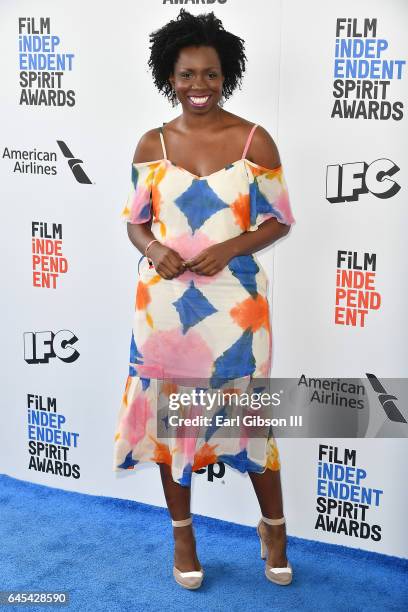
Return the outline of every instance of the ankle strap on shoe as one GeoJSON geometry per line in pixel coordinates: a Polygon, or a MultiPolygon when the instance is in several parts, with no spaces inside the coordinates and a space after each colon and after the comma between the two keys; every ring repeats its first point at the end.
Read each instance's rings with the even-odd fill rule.
{"type": "Polygon", "coordinates": [[[272,519],[262,516],[262,520],[267,524],[272,525],[280,525],[285,523],[285,517],[282,517],[278,519],[272,519]]]}
{"type": "Polygon", "coordinates": [[[190,525],[192,522],[192,517],[190,516],[189,518],[181,520],[173,520],[172,518],[172,526],[175,527],[182,527],[190,525]]]}

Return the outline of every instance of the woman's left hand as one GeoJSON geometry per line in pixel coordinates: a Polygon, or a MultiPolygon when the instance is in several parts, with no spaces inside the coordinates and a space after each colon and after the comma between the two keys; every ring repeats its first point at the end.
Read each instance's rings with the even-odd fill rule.
{"type": "Polygon", "coordinates": [[[224,244],[220,243],[221,244],[216,244],[206,248],[193,258],[189,260],[185,260],[185,268],[202,275],[210,276],[214,275],[222,270],[233,256],[231,249],[224,244]]]}

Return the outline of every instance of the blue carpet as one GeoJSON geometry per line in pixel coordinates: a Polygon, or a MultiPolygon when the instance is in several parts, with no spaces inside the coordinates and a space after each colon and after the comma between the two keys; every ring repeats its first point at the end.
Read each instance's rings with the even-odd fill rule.
{"type": "MultiPolygon", "coordinates": [[[[288,555],[294,567],[294,580],[290,586],[282,587],[270,583],[264,576],[256,529],[195,515],[194,520],[200,560],[206,571],[203,587],[196,591],[187,591],[174,582],[172,574],[172,530],[167,510],[131,501],[64,491],[0,475],[0,497],[2,511],[0,525],[2,551],[0,574],[0,590],[64,590],[70,593],[71,602],[67,610],[120,612],[129,611],[204,611],[208,612],[287,611],[367,611],[408,610],[407,560],[340,546],[319,543],[294,537],[288,537],[288,555]]],[[[7,610],[51,610],[55,607],[31,606],[7,606],[7,610]]]]}

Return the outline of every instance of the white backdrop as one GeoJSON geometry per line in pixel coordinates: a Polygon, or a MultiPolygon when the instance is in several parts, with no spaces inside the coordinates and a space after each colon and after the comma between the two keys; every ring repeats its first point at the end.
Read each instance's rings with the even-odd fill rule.
{"type": "MultiPolygon", "coordinates": [[[[134,148],[142,133],[179,114],[155,91],[147,66],[149,33],[177,15],[181,5],[160,0],[121,0],[107,10],[96,2],[7,1],[1,4],[2,99],[1,103],[2,275],[3,400],[1,438],[1,471],[11,476],[56,487],[165,505],[157,466],[147,464],[121,474],[112,472],[113,433],[126,378],[139,253],[129,242],[120,215],[127,192],[134,148]],[[29,92],[24,85],[25,58],[19,55],[19,37],[41,28],[40,18],[49,18],[49,29],[37,35],[54,35],[56,53],[65,54],[60,83],[45,90],[34,104],[26,104],[27,97],[41,94],[35,84],[29,92]],[[62,242],[59,246],[69,266],[58,276],[55,288],[33,286],[32,222],[61,225],[62,242]],[[65,456],[46,458],[47,444],[37,457],[31,453],[37,447],[28,427],[29,394],[55,399],[57,413],[66,419],[61,428],[71,436],[54,442],[69,449],[65,456]],[[42,340],[56,334],[55,349],[62,329],[80,355],[71,362],[62,361],[70,351],[68,346],[46,362],[29,363],[34,331],[38,358],[42,340]],[[34,157],[35,151],[54,154],[55,160],[38,160],[22,172],[15,157],[34,157]],[[45,175],[37,170],[45,165],[52,169],[45,175]],[[59,96],[60,105],[52,104],[52,95],[59,96]],[[57,140],[66,144],[66,158],[57,140]],[[80,167],[86,176],[78,181],[80,167]]],[[[245,39],[248,64],[242,88],[226,103],[225,108],[267,128],[276,140],[285,171],[296,223],[287,236],[258,255],[269,275],[273,341],[273,377],[365,377],[368,371],[383,379],[407,376],[407,334],[404,325],[407,302],[404,244],[407,122],[404,107],[398,119],[332,118],[336,27],[338,18],[357,20],[353,38],[388,41],[379,59],[400,60],[400,79],[395,72],[387,87],[386,101],[406,103],[407,2],[342,1],[340,14],[335,4],[314,0],[306,5],[299,0],[229,0],[199,5],[188,3],[187,9],[195,13],[212,10],[223,20],[224,26],[245,39]],[[365,324],[345,325],[334,319],[338,251],[376,255],[375,289],[381,296],[381,306],[366,313],[365,324]],[[326,196],[326,167],[389,159],[399,168],[392,178],[401,188],[393,197],[381,198],[370,192],[360,194],[356,201],[331,203],[326,196]],[[365,19],[375,20],[376,31],[361,37],[365,19]]],[[[400,439],[279,439],[288,534],[406,557],[405,524],[407,494],[404,488],[407,424],[401,422],[400,439]],[[358,522],[354,535],[338,525],[333,533],[316,526],[319,447],[324,445],[355,451],[355,465],[366,471],[364,486],[381,491],[358,522]]],[[[217,464],[193,478],[193,512],[254,526],[260,513],[248,477],[217,464]]],[[[399,402],[398,406],[407,419],[407,408],[399,402]]]]}

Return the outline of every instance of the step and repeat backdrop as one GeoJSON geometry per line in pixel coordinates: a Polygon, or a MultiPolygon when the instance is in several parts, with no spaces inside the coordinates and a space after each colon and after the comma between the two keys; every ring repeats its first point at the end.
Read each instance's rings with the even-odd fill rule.
{"type": "MultiPolygon", "coordinates": [[[[404,484],[407,456],[408,410],[403,396],[408,367],[406,247],[407,109],[408,4],[403,0],[330,3],[318,0],[306,4],[298,0],[216,0],[208,1],[123,0],[103,7],[98,2],[5,1],[1,5],[1,48],[2,78],[0,164],[2,200],[2,383],[1,472],[21,479],[78,492],[129,499],[166,506],[156,464],[139,465],[137,469],[114,472],[112,463],[116,422],[128,372],[129,349],[140,254],[130,242],[120,215],[128,192],[134,148],[142,134],[181,113],[156,92],[147,66],[150,33],[176,17],[182,5],[192,13],[214,11],[226,28],[245,39],[248,62],[242,86],[225,105],[225,109],[267,128],[278,144],[296,222],[287,236],[258,254],[270,280],[269,292],[273,337],[272,377],[290,378],[294,405],[298,402],[297,389],[316,388],[308,415],[323,405],[340,434],[299,436],[277,438],[289,535],[406,557],[408,545],[404,540],[407,494],[404,484]],[[343,428],[344,389],[338,379],[356,379],[364,383],[376,426],[362,428],[358,415],[343,428]]],[[[219,462],[199,471],[193,481],[193,512],[255,526],[260,512],[248,477],[219,462]]]]}

